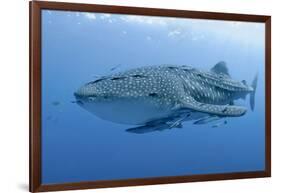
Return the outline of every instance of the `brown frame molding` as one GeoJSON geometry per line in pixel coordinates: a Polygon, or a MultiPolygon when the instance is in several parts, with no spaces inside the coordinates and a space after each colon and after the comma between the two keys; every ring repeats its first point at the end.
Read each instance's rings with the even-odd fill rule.
{"type": "Polygon", "coordinates": [[[89,4],[84,4],[38,1],[29,1],[30,17],[30,57],[30,119],[30,163],[29,188],[30,192],[70,190],[96,188],[115,187],[158,184],[204,181],[223,180],[250,178],[271,177],[271,16],[225,13],[205,12],[180,10],[162,9],[134,7],[97,5],[89,4]],[[45,185],[41,183],[41,10],[43,9],[78,11],[91,12],[112,13],[157,16],[163,16],[187,18],[209,19],[220,20],[259,22],[265,23],[266,32],[265,35],[265,63],[266,67],[265,74],[266,86],[265,90],[266,94],[266,110],[265,115],[266,119],[265,130],[265,171],[246,172],[215,174],[184,176],[162,177],[104,181],[96,181],[45,185]]]}

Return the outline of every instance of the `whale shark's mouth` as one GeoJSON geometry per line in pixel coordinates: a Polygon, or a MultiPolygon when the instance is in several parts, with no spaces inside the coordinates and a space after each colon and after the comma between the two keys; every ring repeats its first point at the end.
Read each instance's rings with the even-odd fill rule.
{"type": "Polygon", "coordinates": [[[95,98],[98,97],[96,94],[87,94],[80,91],[76,91],[78,92],[74,92],[74,96],[78,99],[95,98]]]}
{"type": "Polygon", "coordinates": [[[84,102],[89,101],[94,101],[94,99],[98,96],[92,95],[93,96],[86,95],[82,94],[84,93],[74,92],[75,99],[76,99],[75,103],[77,103],[79,105],[84,105],[84,102]]]}
{"type": "Polygon", "coordinates": [[[117,98],[119,97],[117,97],[111,96],[103,94],[100,95],[87,93],[87,94],[79,92],[75,92],[74,95],[78,104],[91,103],[92,103],[109,102],[117,98]]]}

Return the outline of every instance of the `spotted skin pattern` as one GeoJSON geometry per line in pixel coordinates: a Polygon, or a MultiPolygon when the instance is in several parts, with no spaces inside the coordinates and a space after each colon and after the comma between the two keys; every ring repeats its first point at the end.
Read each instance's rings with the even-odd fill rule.
{"type": "Polygon", "coordinates": [[[219,74],[208,71],[203,71],[187,66],[162,65],[158,66],[151,66],[138,68],[118,73],[108,76],[101,77],[100,79],[88,83],[80,88],[74,95],[96,102],[100,101],[107,102],[118,99],[127,99],[135,103],[141,100],[145,100],[149,104],[159,109],[172,110],[183,108],[189,108],[201,112],[222,116],[241,116],[246,113],[246,108],[237,106],[230,105],[234,99],[244,98],[249,93],[253,92],[253,88],[241,82],[233,80],[228,76],[224,74],[219,74]]]}

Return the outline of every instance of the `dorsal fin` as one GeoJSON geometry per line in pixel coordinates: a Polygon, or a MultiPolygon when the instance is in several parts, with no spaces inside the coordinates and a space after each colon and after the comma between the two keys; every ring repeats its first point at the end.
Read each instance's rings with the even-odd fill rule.
{"type": "Polygon", "coordinates": [[[215,65],[212,69],[211,67],[211,70],[213,73],[222,74],[230,76],[228,70],[228,69],[225,62],[223,61],[221,61],[216,64],[215,65]]]}
{"type": "Polygon", "coordinates": [[[247,85],[247,84],[246,80],[242,80],[241,82],[245,85],[247,85]]]}

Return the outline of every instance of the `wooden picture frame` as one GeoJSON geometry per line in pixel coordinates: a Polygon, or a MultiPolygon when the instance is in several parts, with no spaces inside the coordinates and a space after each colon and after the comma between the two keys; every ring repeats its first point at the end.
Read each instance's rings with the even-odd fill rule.
{"type": "Polygon", "coordinates": [[[243,14],[223,13],[205,12],[163,9],[132,7],[84,4],[38,1],[29,1],[30,15],[30,192],[71,190],[97,188],[114,187],[145,185],[173,183],[193,182],[200,181],[224,180],[235,179],[252,178],[271,177],[271,17],[262,15],[251,15],[243,14]],[[42,184],[41,179],[41,95],[41,36],[41,11],[45,9],[87,12],[111,13],[139,15],[156,16],[165,16],[181,18],[190,18],[218,20],[237,21],[256,22],[265,23],[265,82],[266,103],[265,112],[265,171],[255,171],[231,173],[213,174],[205,174],[186,176],[160,177],[119,180],[92,181],[56,184],[42,184]]]}

